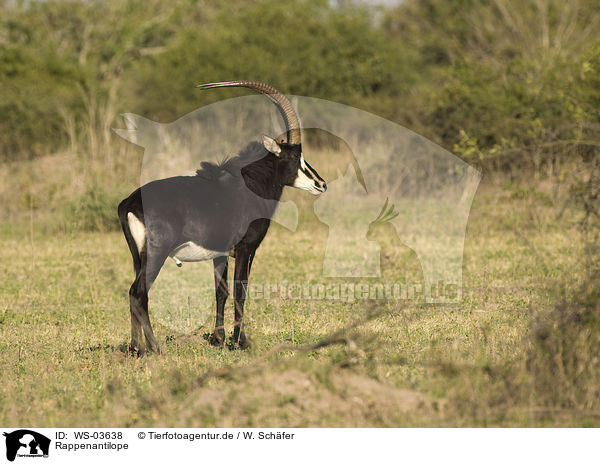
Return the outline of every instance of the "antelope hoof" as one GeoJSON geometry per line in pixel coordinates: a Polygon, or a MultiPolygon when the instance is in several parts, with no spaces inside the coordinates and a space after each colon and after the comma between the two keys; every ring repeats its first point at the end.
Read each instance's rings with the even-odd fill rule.
{"type": "Polygon", "coordinates": [[[145,353],[145,349],[136,344],[132,343],[129,347],[129,354],[133,356],[142,357],[145,353]]]}
{"type": "Polygon", "coordinates": [[[158,354],[162,354],[162,351],[159,344],[155,339],[151,339],[151,340],[147,339],[146,342],[146,350],[140,350],[142,354],[153,353],[158,354]]]}
{"type": "Polygon", "coordinates": [[[148,351],[160,355],[162,354],[162,350],[158,344],[156,344],[156,345],[149,348],[148,351]]]}
{"type": "Polygon", "coordinates": [[[225,338],[225,334],[223,329],[219,330],[215,330],[212,334],[209,335],[208,339],[209,343],[213,346],[219,347],[223,346],[225,338]]]}
{"type": "Polygon", "coordinates": [[[242,332],[238,335],[234,334],[232,338],[231,342],[228,346],[231,350],[235,350],[238,349],[243,350],[248,349],[251,345],[244,332],[242,332]]]}

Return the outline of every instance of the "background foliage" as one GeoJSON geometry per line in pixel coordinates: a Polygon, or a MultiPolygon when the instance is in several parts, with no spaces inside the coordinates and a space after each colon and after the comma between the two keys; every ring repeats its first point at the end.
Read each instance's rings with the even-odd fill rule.
{"type": "Polygon", "coordinates": [[[3,160],[31,158],[64,149],[106,150],[118,113],[128,110],[162,122],[173,120],[202,105],[226,95],[241,95],[243,90],[205,94],[194,89],[195,83],[242,78],[266,81],[288,93],[325,98],[360,107],[410,127],[485,168],[508,169],[526,165],[537,170],[561,156],[590,155],[598,146],[600,13],[594,0],[561,1],[557,0],[463,0],[448,2],[441,0],[405,1],[394,7],[372,7],[362,3],[315,0],[202,1],[180,0],[169,2],[129,0],[124,2],[96,1],[3,2],[0,29],[0,150],[3,160]]]}
{"type": "MultiPolygon", "coordinates": [[[[222,0],[30,1],[0,0],[0,240],[0,375],[7,380],[0,388],[0,415],[6,424],[48,426],[360,425],[365,426],[448,425],[600,425],[600,209],[600,11],[597,0],[405,0],[393,6],[370,6],[364,2],[313,0],[222,0]],[[345,333],[346,344],[307,355],[289,351],[268,355],[274,346],[312,344],[371,310],[368,305],[278,300],[247,302],[255,346],[247,353],[214,350],[195,332],[189,336],[158,326],[165,353],[160,357],[134,358],[127,352],[127,289],[131,282],[131,263],[115,213],[118,202],[138,186],[142,150],[118,138],[110,129],[121,125],[120,112],[131,112],[166,123],[215,100],[249,93],[244,89],[198,92],[195,83],[247,78],[267,82],[287,93],[323,98],[359,107],[397,122],[437,142],[484,172],[470,215],[465,243],[463,301],[455,306],[428,305],[421,301],[391,302],[374,319],[345,333]],[[230,379],[215,379],[200,388],[196,381],[212,369],[248,364],[230,379]]],[[[302,281],[321,260],[314,243],[327,243],[327,227],[312,216],[312,200],[294,191],[306,222],[293,238],[279,227],[272,227],[253,272],[255,279],[302,281]]],[[[392,281],[420,280],[421,268],[416,255],[383,226],[371,225],[368,236],[381,244],[384,276],[392,281]]],[[[188,312],[198,279],[173,268],[161,271],[165,309],[185,294],[182,311],[188,312]]],[[[344,154],[341,146],[330,148],[331,159],[344,154]]]]}

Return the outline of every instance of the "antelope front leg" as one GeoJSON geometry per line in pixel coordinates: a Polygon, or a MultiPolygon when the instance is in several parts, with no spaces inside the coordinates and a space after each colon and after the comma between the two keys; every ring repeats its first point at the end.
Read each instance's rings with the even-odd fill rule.
{"type": "Polygon", "coordinates": [[[238,348],[243,349],[250,347],[244,332],[243,321],[244,303],[245,304],[249,273],[253,254],[248,251],[236,251],[236,256],[234,290],[235,309],[234,324],[234,328],[232,342],[232,349],[238,348]]]}
{"type": "Polygon", "coordinates": [[[213,260],[214,268],[215,287],[216,297],[216,315],[215,328],[213,334],[210,335],[209,342],[214,346],[222,346],[225,340],[224,321],[224,309],[228,294],[228,283],[227,279],[228,269],[228,256],[220,257],[213,260]]]}

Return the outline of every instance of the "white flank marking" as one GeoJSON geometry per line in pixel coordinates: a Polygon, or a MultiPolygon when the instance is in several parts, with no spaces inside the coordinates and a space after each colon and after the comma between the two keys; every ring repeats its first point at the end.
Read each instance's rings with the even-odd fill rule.
{"type": "Polygon", "coordinates": [[[146,230],[144,224],[130,211],[127,215],[128,222],[130,230],[140,254],[145,244],[146,234],[146,230]]]}

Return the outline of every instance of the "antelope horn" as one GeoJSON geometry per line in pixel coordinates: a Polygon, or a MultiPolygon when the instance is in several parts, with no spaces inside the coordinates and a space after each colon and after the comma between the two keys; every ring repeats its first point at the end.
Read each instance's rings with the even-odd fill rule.
{"type": "Polygon", "coordinates": [[[276,105],[284,120],[287,132],[287,143],[292,144],[301,144],[301,134],[299,121],[296,113],[287,97],[273,87],[263,83],[252,81],[240,80],[238,81],[232,81],[203,84],[197,85],[198,88],[205,89],[228,87],[245,87],[256,91],[264,95],[268,98],[276,105]]]}

